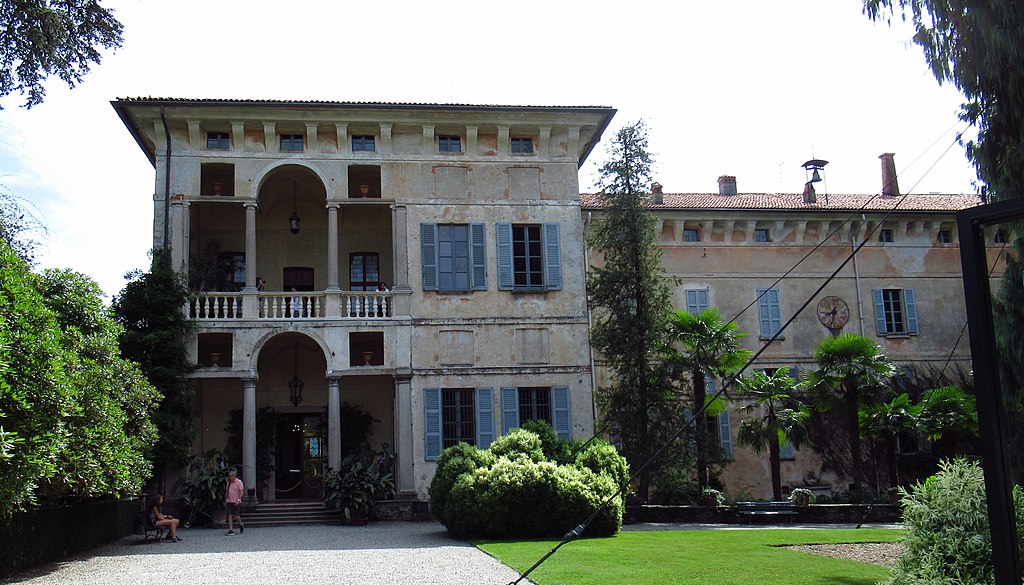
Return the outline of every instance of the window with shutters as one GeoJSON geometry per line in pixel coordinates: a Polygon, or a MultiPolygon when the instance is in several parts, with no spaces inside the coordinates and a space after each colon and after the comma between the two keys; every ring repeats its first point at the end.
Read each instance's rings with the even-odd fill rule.
{"type": "Polygon", "coordinates": [[[918,316],[916,306],[916,295],[914,289],[873,289],[872,293],[876,324],[876,334],[880,336],[892,336],[897,337],[919,334],[918,316]]]}
{"type": "Polygon", "coordinates": [[[551,412],[551,390],[547,387],[520,387],[518,391],[519,419],[520,423],[530,420],[537,420],[552,423],[551,412]]]}
{"type": "Polygon", "coordinates": [[[561,290],[560,227],[558,223],[530,224],[518,224],[498,223],[496,227],[498,262],[499,290],[536,291],[561,290]]]}
{"type": "Polygon", "coordinates": [[[421,256],[424,290],[457,291],[486,290],[486,274],[485,229],[483,224],[421,224],[421,256]]]}
{"type": "Polygon", "coordinates": [[[685,289],[685,298],[687,311],[691,314],[696,315],[709,308],[709,289],[685,289]]]}
{"type": "MultiPolygon", "coordinates": [[[[778,289],[756,289],[758,299],[760,330],[760,337],[763,339],[771,339],[781,328],[781,320],[780,297],[778,289]]],[[[781,336],[775,339],[781,339],[781,336]]]]}
{"type": "Polygon", "coordinates": [[[784,442],[780,442],[779,449],[779,456],[780,460],[795,460],[795,451],[793,445],[787,441],[782,441],[784,442]]]}
{"type": "Polygon", "coordinates": [[[506,434],[528,420],[542,420],[550,423],[559,437],[563,439],[571,439],[571,426],[569,406],[569,388],[565,386],[553,387],[501,387],[502,434],[506,434]]]}
{"type": "Polygon", "coordinates": [[[460,442],[471,444],[481,449],[487,449],[494,439],[493,388],[425,388],[423,393],[424,421],[424,453],[426,461],[436,460],[443,450],[460,442]]]}

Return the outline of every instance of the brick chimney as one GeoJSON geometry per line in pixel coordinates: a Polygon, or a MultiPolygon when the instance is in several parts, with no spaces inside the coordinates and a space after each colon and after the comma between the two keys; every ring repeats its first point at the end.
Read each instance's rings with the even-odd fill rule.
{"type": "Polygon", "coordinates": [[[723,175],[718,178],[719,190],[719,195],[737,195],[737,184],[735,176],[727,176],[723,175]]]}
{"type": "Polygon", "coordinates": [[[657,182],[653,182],[651,186],[652,203],[658,205],[663,204],[663,188],[661,184],[657,182]]]}
{"type": "Polygon", "coordinates": [[[900,196],[894,160],[894,153],[885,153],[879,156],[881,160],[882,185],[882,196],[900,196]]]}

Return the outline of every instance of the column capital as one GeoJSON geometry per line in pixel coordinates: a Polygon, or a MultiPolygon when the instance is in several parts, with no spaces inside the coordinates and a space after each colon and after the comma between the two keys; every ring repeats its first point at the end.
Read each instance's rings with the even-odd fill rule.
{"type": "Polygon", "coordinates": [[[328,201],[325,206],[327,210],[336,209],[334,210],[342,208],[340,202],[334,201],[328,201]]]}
{"type": "Polygon", "coordinates": [[[243,206],[248,209],[258,209],[259,205],[258,202],[254,201],[245,201],[244,203],[243,201],[243,206]]]}
{"type": "Polygon", "coordinates": [[[410,383],[413,377],[413,374],[411,368],[398,368],[394,376],[395,381],[399,383],[410,383]]]}
{"type": "Polygon", "coordinates": [[[259,375],[254,372],[249,376],[242,378],[243,386],[248,387],[255,387],[258,381],[259,375]]]}

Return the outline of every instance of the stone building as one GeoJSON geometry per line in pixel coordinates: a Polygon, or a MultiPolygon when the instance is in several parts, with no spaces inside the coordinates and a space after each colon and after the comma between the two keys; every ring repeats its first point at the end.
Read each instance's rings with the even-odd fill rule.
{"type": "MultiPolygon", "coordinates": [[[[976,195],[899,195],[891,154],[882,155],[883,189],[877,194],[851,195],[816,193],[810,181],[802,193],[738,193],[736,176],[720,176],[718,193],[664,193],[656,183],[649,207],[656,217],[665,273],[681,281],[673,292],[673,306],[696,313],[710,306],[719,307],[723,320],[736,320],[739,330],[747,333],[743,346],[754,351],[769,344],[752,368],[773,369],[785,366],[797,374],[814,366],[814,346],[829,334],[850,332],[876,339],[897,366],[952,363],[970,369],[969,340],[960,337],[967,322],[954,212],[980,203],[976,195]],[[779,337],[774,335],[824,283],[814,300],[779,337]],[[840,266],[861,242],[865,244],[847,264],[840,266]],[[836,277],[825,285],[827,279],[837,269],[836,277]]],[[[718,428],[722,448],[733,456],[722,477],[729,495],[770,499],[772,495],[767,454],[760,455],[736,443],[738,401],[730,411],[707,423],[718,428]]],[[[782,482],[789,488],[812,484],[823,492],[844,490],[845,480],[822,470],[820,459],[808,448],[783,447],[782,482]]],[[[581,196],[584,220],[600,218],[602,206],[596,195],[581,196]]],[[[595,372],[598,387],[605,383],[606,374],[600,366],[595,372]]]]}
{"type": "Polygon", "coordinates": [[[341,404],[357,405],[376,419],[369,440],[374,451],[387,442],[396,450],[396,483],[400,494],[423,499],[441,449],[462,440],[482,446],[526,418],[548,419],[563,437],[589,437],[593,431],[593,403],[584,283],[585,269],[577,173],[615,112],[604,107],[541,107],[132,98],[111,103],[155,170],[153,244],[169,247],[175,268],[188,276],[197,293],[184,310],[198,327],[186,341],[198,368],[190,377],[196,396],[195,452],[224,448],[231,438],[225,429],[232,410],[242,411],[242,478],[264,500],[319,496],[317,477],[341,463],[341,404]],[[255,427],[259,409],[276,411],[275,472],[257,486],[255,427]]]}

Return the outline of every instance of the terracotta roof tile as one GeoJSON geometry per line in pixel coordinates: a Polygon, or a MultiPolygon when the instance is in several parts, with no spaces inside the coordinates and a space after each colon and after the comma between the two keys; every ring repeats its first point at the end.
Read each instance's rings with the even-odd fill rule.
{"type": "MultiPolygon", "coordinates": [[[[743,193],[735,195],[721,195],[714,193],[666,193],[663,197],[663,203],[650,205],[653,210],[686,210],[690,209],[739,210],[788,210],[797,211],[828,210],[852,210],[885,211],[895,208],[905,211],[938,211],[953,212],[979,205],[980,201],[978,195],[946,194],[910,194],[903,196],[883,196],[876,194],[817,194],[817,203],[805,203],[801,193],[743,193]]],[[[599,194],[580,194],[581,208],[599,209],[604,206],[599,194]]]]}
{"type": "Polygon", "coordinates": [[[293,106],[326,106],[330,107],[411,108],[468,109],[487,109],[491,108],[508,109],[539,109],[543,110],[560,109],[591,109],[610,110],[608,106],[562,106],[475,104],[447,103],[442,104],[432,103],[374,102],[361,102],[312,100],[234,99],[184,98],[144,97],[120,97],[115,102],[166,104],[240,105],[293,106]]]}

